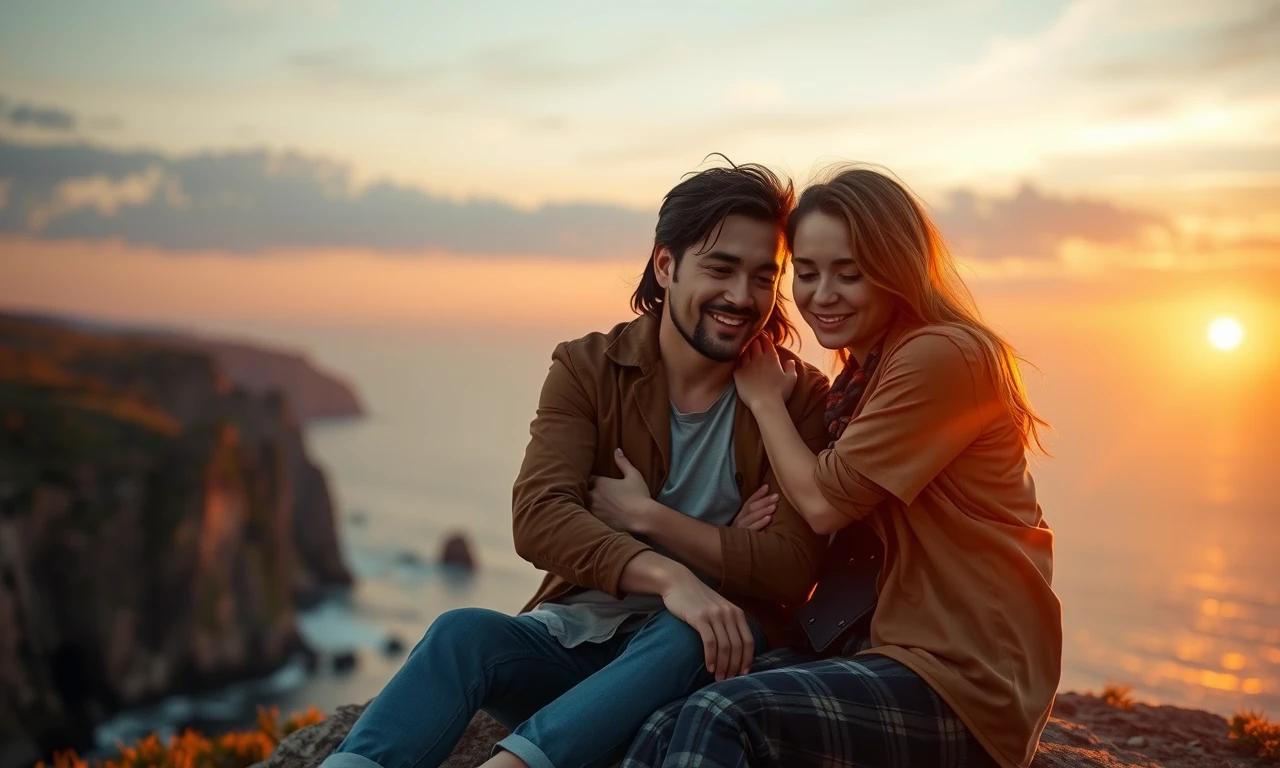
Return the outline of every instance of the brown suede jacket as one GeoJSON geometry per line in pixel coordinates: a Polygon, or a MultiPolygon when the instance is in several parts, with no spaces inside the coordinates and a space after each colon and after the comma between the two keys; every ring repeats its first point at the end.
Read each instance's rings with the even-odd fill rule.
{"type": "MultiPolygon", "coordinates": [[[[531,429],[531,439],[513,489],[513,540],[518,554],[547,574],[540,588],[524,609],[586,589],[597,589],[618,597],[620,576],[628,560],[651,547],[629,534],[613,530],[585,509],[589,475],[620,477],[613,454],[619,446],[645,479],[653,497],[662,489],[670,467],[669,388],[659,349],[659,320],[644,315],[633,321],[556,346],[531,429]]],[[[760,532],[726,526],[719,529],[724,563],[718,590],[758,621],[774,647],[790,641],[789,622],[796,606],[804,602],[815,582],[826,545],[782,495],[772,523],[760,532]]],[[[737,484],[743,500],[764,483],[777,488],[755,418],[739,399],[733,421],[737,484]]],[[[827,379],[813,367],[798,361],[799,380],[786,406],[808,446],[817,453],[829,444],[824,418],[827,379]]],[[[789,350],[778,349],[784,360],[796,357],[789,350]]]]}

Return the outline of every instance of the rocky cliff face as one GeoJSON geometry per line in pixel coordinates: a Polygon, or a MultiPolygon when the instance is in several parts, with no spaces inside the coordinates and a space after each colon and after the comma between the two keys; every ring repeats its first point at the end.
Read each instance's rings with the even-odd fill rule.
{"type": "Polygon", "coordinates": [[[209,354],[146,340],[101,334],[0,316],[0,767],[20,765],[49,748],[84,745],[94,721],[118,707],[274,669],[300,647],[293,606],[326,585],[351,581],[338,552],[333,513],[323,475],[307,456],[300,429],[283,396],[237,389],[209,354]]]}

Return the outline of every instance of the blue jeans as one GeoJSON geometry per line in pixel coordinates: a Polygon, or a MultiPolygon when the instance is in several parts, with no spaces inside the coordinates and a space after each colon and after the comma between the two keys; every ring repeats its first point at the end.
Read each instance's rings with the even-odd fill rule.
{"type": "MultiPolygon", "coordinates": [[[[607,641],[564,648],[537,619],[469,607],[440,615],[384,690],[372,701],[337,750],[320,768],[436,768],[449,756],[475,713],[481,708],[513,732],[498,744],[533,768],[585,768],[610,765],[622,756],[640,727],[655,709],[684,697],[713,680],[706,669],[702,640],[691,627],[664,610],[654,615],[636,632],[620,633],[607,641]]],[[[758,652],[766,648],[764,636],[750,621],[758,652]]]]}

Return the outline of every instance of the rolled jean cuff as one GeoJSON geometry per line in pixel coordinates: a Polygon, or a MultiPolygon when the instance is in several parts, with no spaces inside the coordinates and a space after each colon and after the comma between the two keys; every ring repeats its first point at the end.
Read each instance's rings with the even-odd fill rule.
{"type": "Polygon", "coordinates": [[[531,768],[557,768],[554,764],[538,746],[523,736],[512,733],[497,743],[494,748],[494,754],[500,749],[508,751],[524,762],[531,768]]]}
{"type": "Polygon", "coordinates": [[[350,752],[334,752],[324,759],[321,764],[321,768],[383,768],[379,763],[361,755],[350,752]]]}

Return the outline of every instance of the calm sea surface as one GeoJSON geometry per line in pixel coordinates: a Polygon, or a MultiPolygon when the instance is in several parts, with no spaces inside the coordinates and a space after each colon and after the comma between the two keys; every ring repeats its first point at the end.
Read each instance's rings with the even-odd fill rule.
{"type": "MultiPolygon", "coordinates": [[[[1131,684],[1140,699],[1205,708],[1225,714],[1248,708],[1280,713],[1280,472],[1275,468],[1280,420],[1280,372],[1273,359],[1229,359],[1195,340],[1185,353],[1141,343],[1140,327],[1127,336],[1102,322],[1089,326],[1049,322],[1014,338],[1041,370],[1027,377],[1036,405],[1055,426],[1048,457],[1033,468],[1046,517],[1057,533],[1054,585],[1065,605],[1065,689],[1096,690],[1108,682],[1131,684]]],[[[345,552],[360,581],[352,593],[304,615],[303,632],[322,651],[357,650],[358,666],[347,674],[286,668],[273,678],[197,699],[180,698],[109,722],[99,735],[108,742],[169,721],[241,722],[258,702],[295,710],[313,704],[325,710],[373,697],[403,660],[380,652],[385,637],[397,636],[411,646],[439,613],[470,604],[514,612],[533,591],[540,576],[512,552],[509,522],[510,491],[553,344],[591,329],[573,328],[485,336],[436,330],[240,328],[241,335],[298,345],[355,382],[371,413],[364,419],[310,428],[310,448],[326,469],[337,497],[345,552]],[[481,568],[471,581],[451,578],[433,565],[444,535],[465,531],[476,547],[481,568]]],[[[805,355],[822,362],[810,343],[805,355]]]]}

